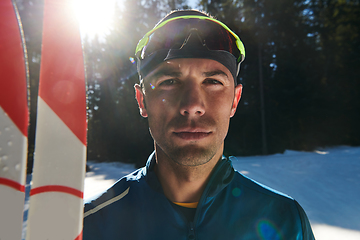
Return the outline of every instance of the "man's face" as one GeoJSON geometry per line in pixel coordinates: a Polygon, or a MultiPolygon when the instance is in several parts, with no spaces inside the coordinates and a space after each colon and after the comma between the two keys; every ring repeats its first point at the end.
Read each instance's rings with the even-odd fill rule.
{"type": "Polygon", "coordinates": [[[161,154],[181,165],[192,166],[202,165],[214,158],[218,159],[222,156],[224,140],[227,134],[230,119],[235,113],[241,94],[242,85],[234,86],[234,80],[229,70],[217,61],[206,59],[174,59],[163,63],[147,76],[144,80],[144,90],[136,84],[136,95],[141,115],[148,118],[150,131],[155,143],[155,148],[158,154],[161,154]]]}

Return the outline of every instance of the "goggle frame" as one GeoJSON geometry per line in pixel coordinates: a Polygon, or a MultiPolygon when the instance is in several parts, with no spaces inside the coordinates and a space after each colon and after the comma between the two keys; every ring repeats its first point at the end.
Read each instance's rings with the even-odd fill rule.
{"type": "Polygon", "coordinates": [[[221,21],[208,17],[204,16],[192,15],[183,15],[185,16],[180,16],[169,19],[162,22],[156,26],[151,30],[145,34],[143,38],[141,39],[137,45],[135,52],[135,56],[140,56],[141,51],[146,47],[149,42],[150,36],[152,34],[157,30],[164,26],[168,23],[179,19],[193,19],[208,20],[218,24],[230,33],[235,38],[235,42],[237,47],[240,52],[240,56],[238,57],[237,62],[240,63],[244,60],[245,56],[245,49],[243,44],[239,37],[230,29],[223,23],[221,21]]]}

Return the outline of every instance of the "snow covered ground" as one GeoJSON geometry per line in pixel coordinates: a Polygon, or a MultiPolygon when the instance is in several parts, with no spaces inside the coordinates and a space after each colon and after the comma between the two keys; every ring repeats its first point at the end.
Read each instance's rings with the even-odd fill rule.
{"type": "MultiPolygon", "coordinates": [[[[287,194],[296,199],[302,206],[305,210],[311,222],[314,233],[317,240],[360,240],[360,147],[339,147],[313,152],[305,152],[287,151],[283,154],[279,154],[267,156],[243,157],[239,157],[233,158],[233,164],[235,169],[249,177],[272,188],[287,194]]],[[[119,178],[131,172],[135,169],[133,165],[118,163],[98,163],[90,162],[91,171],[86,174],[84,197],[86,201],[101,193],[108,188],[119,178]]]]}

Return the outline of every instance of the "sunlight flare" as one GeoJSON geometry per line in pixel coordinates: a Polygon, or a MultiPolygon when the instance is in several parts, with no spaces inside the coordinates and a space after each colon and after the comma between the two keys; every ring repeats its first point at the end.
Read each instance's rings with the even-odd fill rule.
{"type": "Polygon", "coordinates": [[[79,22],[82,35],[86,35],[90,37],[97,35],[101,37],[109,33],[111,28],[111,25],[113,21],[115,4],[116,4],[116,0],[73,0],[73,6],[77,16],[79,22]]]}

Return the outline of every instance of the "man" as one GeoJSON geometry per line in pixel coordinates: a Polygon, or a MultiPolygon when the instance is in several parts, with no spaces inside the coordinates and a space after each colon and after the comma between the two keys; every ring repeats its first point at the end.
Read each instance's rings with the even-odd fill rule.
{"type": "Polygon", "coordinates": [[[239,38],[222,23],[198,11],[190,10],[173,12],[163,19],[140,41],[136,50],[141,85],[135,84],[136,97],[141,115],[148,119],[150,132],[154,140],[155,151],[150,157],[145,167],[121,179],[102,196],[85,206],[84,223],[84,240],[97,239],[239,239],[314,239],[310,225],[305,213],[297,202],[291,198],[271,190],[252,181],[233,169],[231,161],[223,156],[224,140],[227,134],[230,119],[235,113],[241,95],[242,85],[236,82],[239,66],[245,55],[244,48],[239,38]]]}

